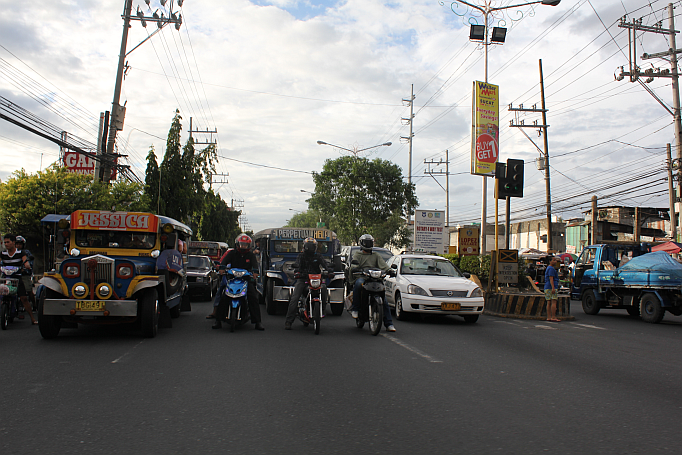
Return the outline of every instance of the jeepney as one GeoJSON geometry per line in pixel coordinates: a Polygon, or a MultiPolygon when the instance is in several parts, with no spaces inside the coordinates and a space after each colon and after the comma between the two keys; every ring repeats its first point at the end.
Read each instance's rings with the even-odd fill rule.
{"type": "Polygon", "coordinates": [[[227,242],[209,241],[189,241],[189,255],[208,256],[214,263],[219,262],[222,256],[229,248],[227,242]]]}
{"type": "Polygon", "coordinates": [[[38,319],[40,332],[44,339],[56,337],[62,328],[76,328],[78,324],[111,324],[138,323],[144,337],[155,337],[159,327],[171,327],[171,318],[178,318],[181,311],[191,311],[186,276],[187,246],[193,231],[187,226],[170,218],[149,213],[79,210],[58,222],[57,247],[59,259],[55,269],[45,273],[39,284],[44,287],[39,294],[38,319]]]}
{"type": "Polygon", "coordinates": [[[295,280],[293,266],[299,253],[303,251],[303,240],[308,237],[316,239],[318,243],[318,252],[327,259],[330,264],[334,266],[334,271],[327,279],[328,301],[334,315],[341,315],[343,311],[344,285],[344,275],[340,258],[340,243],[333,231],[321,228],[290,228],[285,227],[265,229],[254,234],[254,240],[259,250],[259,274],[257,287],[262,299],[265,303],[267,313],[272,315],[286,311],[295,280]]]}

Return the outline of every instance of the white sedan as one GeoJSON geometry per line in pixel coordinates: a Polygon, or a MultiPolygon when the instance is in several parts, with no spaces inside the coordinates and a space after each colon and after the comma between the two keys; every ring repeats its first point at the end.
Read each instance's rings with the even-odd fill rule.
{"type": "Polygon", "coordinates": [[[455,315],[463,317],[466,322],[475,323],[483,311],[484,299],[482,290],[473,282],[467,278],[446,259],[442,257],[419,254],[405,254],[392,257],[386,264],[397,270],[396,277],[385,277],[386,298],[390,306],[394,307],[397,320],[405,320],[412,313],[444,315],[455,315]]]}

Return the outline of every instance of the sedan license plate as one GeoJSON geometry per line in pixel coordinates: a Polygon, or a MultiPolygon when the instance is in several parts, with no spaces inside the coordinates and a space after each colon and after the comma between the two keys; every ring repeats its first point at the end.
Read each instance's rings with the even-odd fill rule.
{"type": "Polygon", "coordinates": [[[445,311],[448,310],[452,311],[456,311],[461,309],[460,303],[447,303],[443,302],[442,304],[441,302],[441,310],[445,311]]]}
{"type": "Polygon", "coordinates": [[[76,301],[76,311],[105,311],[105,301],[88,301],[82,300],[84,301],[76,301]]]}

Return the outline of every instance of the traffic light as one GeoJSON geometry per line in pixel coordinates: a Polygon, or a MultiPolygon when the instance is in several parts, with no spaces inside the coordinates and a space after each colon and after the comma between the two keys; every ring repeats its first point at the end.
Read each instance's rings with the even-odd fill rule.
{"type": "Polygon", "coordinates": [[[506,177],[504,181],[504,192],[506,196],[513,197],[523,197],[524,175],[524,161],[516,159],[508,159],[506,167],[506,177]]]}
{"type": "Polygon", "coordinates": [[[496,162],[495,175],[495,179],[499,181],[496,186],[496,193],[495,195],[497,199],[506,199],[507,194],[504,189],[506,181],[506,163],[496,162]]]}

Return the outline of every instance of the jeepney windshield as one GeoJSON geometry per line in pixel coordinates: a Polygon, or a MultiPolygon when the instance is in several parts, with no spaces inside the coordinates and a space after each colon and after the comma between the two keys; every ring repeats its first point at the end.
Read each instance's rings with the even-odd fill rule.
{"type": "MultiPolygon", "coordinates": [[[[303,251],[303,240],[277,240],[273,242],[274,244],[274,251],[277,253],[299,253],[303,251]]],[[[324,255],[329,251],[329,242],[318,241],[317,248],[317,252],[324,255]]]]}
{"type": "Polygon", "coordinates": [[[217,247],[189,247],[189,254],[194,255],[200,255],[214,257],[219,257],[219,252],[217,247]]]}
{"type": "Polygon", "coordinates": [[[77,247],[96,248],[111,248],[134,249],[149,249],[153,248],[156,242],[156,233],[116,231],[92,230],[75,230],[75,240],[77,247]]]}

